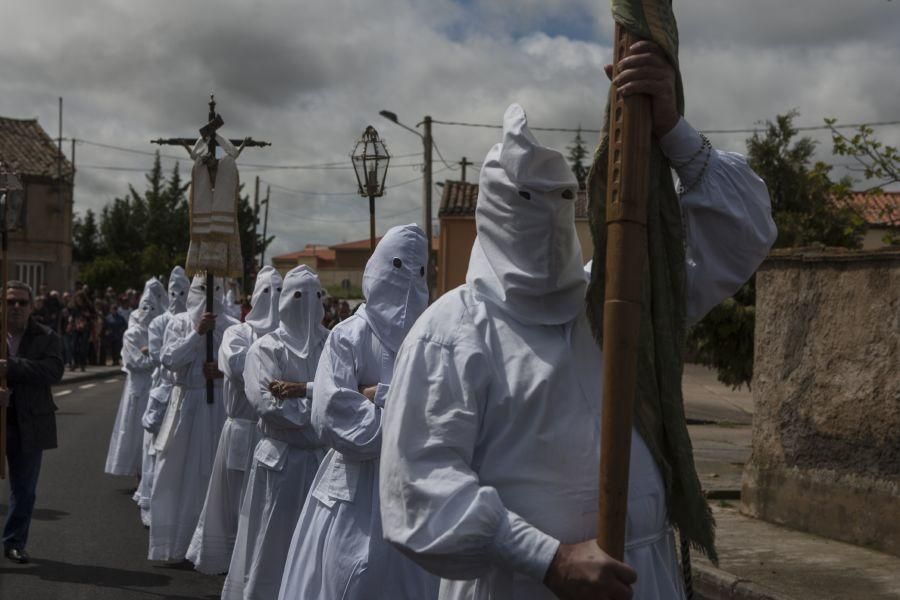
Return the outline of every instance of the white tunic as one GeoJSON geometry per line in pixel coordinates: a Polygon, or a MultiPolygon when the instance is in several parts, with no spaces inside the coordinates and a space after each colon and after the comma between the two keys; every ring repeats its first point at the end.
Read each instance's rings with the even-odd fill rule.
{"type": "Polygon", "coordinates": [[[438,580],[386,543],[382,536],[378,489],[382,410],[391,382],[396,349],[428,301],[424,284],[425,238],[418,226],[391,229],[380,242],[366,268],[363,287],[368,301],[355,315],[335,326],[327,341],[316,373],[312,420],[330,449],[317,473],[293,537],[279,596],[281,600],[308,598],[323,600],[405,599],[428,600],[437,597],[438,580]],[[374,403],[359,392],[359,387],[377,385],[374,403]]]}
{"type": "Polygon", "coordinates": [[[105,472],[112,475],[137,476],[141,474],[144,434],[141,424],[141,418],[147,405],[154,367],[152,358],[140,350],[148,345],[148,333],[146,325],[131,325],[124,334],[121,354],[123,369],[127,375],[110,441],[105,468],[105,472]]]}
{"type": "MultiPolygon", "coordinates": [[[[531,294],[532,301],[540,301],[540,290],[517,288],[516,280],[495,261],[489,270],[482,250],[474,252],[466,284],[442,296],[418,321],[399,352],[384,422],[381,494],[385,537],[442,579],[441,599],[548,600],[556,597],[541,583],[559,545],[594,539],[596,531],[600,436],[601,351],[593,339],[582,307],[569,321],[546,325],[527,321],[542,318],[540,312],[516,314],[516,294],[531,294]],[[502,293],[510,303],[494,300],[502,293]]],[[[751,275],[775,239],[766,188],[739,156],[715,152],[701,185],[682,198],[689,244],[688,313],[695,319],[730,294],[751,275]]],[[[626,560],[639,574],[633,597],[639,600],[670,600],[683,597],[672,535],[668,525],[665,489],[661,476],[640,434],[632,432],[626,560]]],[[[662,145],[669,155],[690,155],[700,140],[681,123],[674,133],[678,147],[662,145]]],[[[538,226],[529,240],[533,257],[550,256],[549,265],[561,265],[538,226]]],[[[502,249],[504,231],[516,231],[515,223],[497,223],[495,246],[502,249]]],[[[508,260],[520,267],[528,260],[518,256],[508,260]]]]}
{"type": "MultiPolygon", "coordinates": [[[[153,560],[175,561],[184,559],[202,509],[219,437],[225,418],[221,378],[214,381],[214,403],[208,404],[206,398],[206,380],[203,373],[206,351],[206,336],[197,333],[189,306],[189,311],[175,316],[167,328],[160,362],[175,373],[174,390],[166,411],[166,416],[156,440],[157,457],[154,485],[150,504],[151,520],[148,558],[153,560]]],[[[219,313],[214,338],[214,352],[218,352],[224,330],[234,322],[219,313]]]]}
{"type": "Polygon", "coordinates": [[[326,338],[322,337],[306,358],[299,356],[285,343],[281,330],[277,330],[253,344],[248,356],[245,374],[247,395],[259,413],[259,427],[263,437],[257,444],[244,502],[241,508],[237,542],[222,595],[223,600],[256,599],[276,599],[293,533],[314,477],[325,452],[324,448],[310,422],[314,374],[326,338]],[[307,383],[307,397],[277,400],[268,389],[269,383],[276,380],[307,383]]]}
{"type": "Polygon", "coordinates": [[[244,393],[243,371],[247,352],[257,336],[248,323],[239,323],[225,331],[219,353],[219,368],[224,372],[223,389],[226,417],[219,440],[203,508],[186,556],[200,573],[219,574],[227,571],[234,545],[241,501],[250,467],[253,448],[257,439],[256,430],[256,416],[244,393]]]}

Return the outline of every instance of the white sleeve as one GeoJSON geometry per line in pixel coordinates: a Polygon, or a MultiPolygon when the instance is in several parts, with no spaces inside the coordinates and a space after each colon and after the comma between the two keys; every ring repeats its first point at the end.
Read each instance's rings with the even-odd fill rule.
{"type": "Polygon", "coordinates": [[[277,428],[286,429],[298,429],[310,424],[311,401],[308,397],[279,400],[269,390],[268,386],[272,381],[283,380],[283,368],[279,364],[276,349],[269,343],[254,343],[247,353],[243,379],[245,392],[249,401],[254,407],[262,420],[277,428]]]}
{"type": "Polygon", "coordinates": [[[219,368],[228,379],[234,382],[239,389],[244,387],[244,368],[247,355],[251,342],[248,338],[243,324],[230,327],[224,332],[222,342],[219,347],[218,362],[219,368]]]}
{"type": "Polygon", "coordinates": [[[157,317],[152,320],[148,329],[148,349],[149,355],[155,366],[161,365],[160,358],[165,330],[165,326],[166,320],[157,317]]]}
{"type": "Polygon", "coordinates": [[[356,375],[357,365],[354,353],[354,342],[344,331],[336,330],[328,336],[317,367],[314,383],[313,404],[313,423],[325,444],[333,448],[351,460],[358,461],[376,459],[381,453],[381,420],[382,408],[370,401],[358,391],[360,383],[356,375]]]}
{"type": "Polygon", "coordinates": [[[188,319],[174,318],[169,323],[166,329],[160,359],[161,364],[170,370],[176,371],[192,363],[204,349],[205,336],[198,333],[188,319]]]}
{"type": "Polygon", "coordinates": [[[682,118],[675,127],[660,140],[661,149],[675,167],[682,184],[688,188],[681,198],[686,239],[687,311],[688,325],[697,322],[712,308],[735,293],[752,275],[764,259],[775,240],[777,232],[771,213],[770,199],[765,183],[755,174],[741,155],[712,149],[702,150],[703,138],[682,118]]]}
{"type": "Polygon", "coordinates": [[[123,344],[121,354],[123,365],[130,370],[135,371],[148,371],[154,368],[153,362],[149,355],[141,352],[142,337],[139,331],[134,327],[130,327],[126,331],[123,337],[123,344]]]}
{"type": "Polygon", "coordinates": [[[483,366],[490,363],[482,352],[460,349],[420,339],[404,343],[397,358],[387,410],[384,416],[384,437],[380,473],[380,495],[384,537],[403,553],[434,574],[451,579],[471,579],[484,575],[494,563],[542,581],[559,546],[559,541],[542,532],[505,507],[496,489],[482,484],[472,465],[490,373],[483,366]]]}

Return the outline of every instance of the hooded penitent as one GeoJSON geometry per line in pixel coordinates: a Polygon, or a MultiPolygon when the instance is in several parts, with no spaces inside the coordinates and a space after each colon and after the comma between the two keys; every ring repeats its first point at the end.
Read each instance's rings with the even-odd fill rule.
{"type": "Polygon", "coordinates": [[[289,271],[285,277],[278,307],[280,318],[280,330],[293,351],[303,358],[307,358],[311,350],[318,347],[320,343],[330,332],[321,324],[325,313],[322,301],[322,291],[318,276],[307,265],[301,265],[289,271]]]}
{"type": "MultiPolygon", "coordinates": [[[[196,325],[206,311],[206,277],[202,275],[195,275],[190,286],[187,297],[186,310],[190,315],[191,321],[196,325]]],[[[219,317],[223,317],[227,316],[225,311],[223,278],[215,277],[214,281],[213,302],[212,313],[219,317]]]]}
{"type": "Polygon", "coordinates": [[[165,288],[159,280],[154,277],[147,281],[140,299],[138,308],[132,312],[129,318],[129,326],[138,326],[147,328],[152,320],[167,309],[169,302],[165,288]]]}
{"type": "Polygon", "coordinates": [[[397,351],[403,339],[415,321],[428,305],[428,292],[425,276],[427,256],[427,246],[425,234],[416,224],[392,227],[377,245],[365,268],[362,287],[366,302],[365,306],[359,313],[370,326],[379,340],[393,352],[397,351]]]}
{"type": "Polygon", "coordinates": [[[561,152],[540,145],[529,130],[523,109],[515,103],[505,112],[503,142],[494,146],[487,155],[480,175],[476,219],[477,237],[471,254],[467,282],[481,298],[498,306],[519,321],[531,324],[556,325],[571,321],[582,311],[585,285],[581,253],[574,222],[575,199],[578,185],[561,152]]]}
{"type": "Polygon", "coordinates": [[[279,321],[278,309],[283,283],[281,276],[277,270],[270,266],[265,266],[258,272],[254,289],[251,299],[251,309],[246,316],[244,321],[250,325],[259,337],[277,329],[279,321]]]}
{"type": "Polygon", "coordinates": [[[186,310],[187,296],[191,283],[190,279],[186,275],[184,269],[180,266],[175,266],[172,271],[169,278],[168,287],[169,304],[168,309],[172,314],[178,314],[186,310]]]}

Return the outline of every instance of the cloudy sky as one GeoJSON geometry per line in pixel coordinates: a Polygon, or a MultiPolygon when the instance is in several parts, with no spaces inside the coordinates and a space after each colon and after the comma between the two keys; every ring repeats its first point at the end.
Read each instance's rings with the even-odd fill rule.
{"type": "MultiPolygon", "coordinates": [[[[37,119],[54,136],[57,129],[57,97],[64,97],[64,137],[77,138],[75,211],[100,208],[133,184],[141,190],[154,136],[190,136],[205,122],[208,94],[214,90],[229,138],[249,136],[273,142],[272,148],[245,151],[239,161],[245,183],[257,176],[271,189],[270,231],[276,235],[274,254],[296,250],[308,243],[334,243],[364,238],[368,233],[368,202],[357,196],[348,153],[367,124],[376,126],[394,156],[385,197],[378,201],[378,229],[421,219],[421,140],[377,115],[380,109],[391,110],[412,127],[426,114],[443,121],[498,123],[508,103],[521,102],[533,126],[600,128],[607,83],[601,66],[611,60],[609,4],[598,0],[183,0],[132,1],[3,0],[0,13],[3,25],[0,116],[37,119]],[[138,152],[109,149],[96,144],[113,145],[138,152]],[[327,168],[273,168],[321,165],[327,168]]],[[[699,129],[745,129],[793,108],[800,110],[799,125],[821,125],[825,116],[846,123],[900,121],[900,2],[884,0],[676,0],[688,119],[699,129]]],[[[495,129],[434,125],[434,137],[446,165],[436,157],[434,182],[460,177],[456,164],[464,155],[477,163],[499,136],[495,129]]],[[[743,152],[746,133],[710,135],[717,147],[743,152]]],[[[820,157],[843,168],[848,158],[832,158],[827,134],[810,132],[820,142],[820,157]]],[[[563,149],[571,143],[572,133],[540,133],[542,142],[563,149]]],[[[900,125],[876,128],[881,140],[900,145],[900,125]]],[[[165,156],[180,157],[185,151],[169,147],[165,156]]],[[[171,169],[176,161],[166,157],[164,167],[171,169]]],[[[435,213],[441,190],[434,188],[435,213]]]]}

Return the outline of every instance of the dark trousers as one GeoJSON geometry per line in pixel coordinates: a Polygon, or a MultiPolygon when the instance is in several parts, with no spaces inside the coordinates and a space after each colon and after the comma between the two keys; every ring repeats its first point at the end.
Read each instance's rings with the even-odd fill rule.
{"type": "Polygon", "coordinates": [[[9,470],[10,494],[8,512],[2,536],[4,549],[14,548],[21,549],[25,548],[36,497],[36,490],[42,459],[43,450],[36,450],[28,452],[21,452],[18,428],[15,424],[7,422],[7,459],[9,470]]]}

